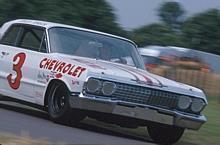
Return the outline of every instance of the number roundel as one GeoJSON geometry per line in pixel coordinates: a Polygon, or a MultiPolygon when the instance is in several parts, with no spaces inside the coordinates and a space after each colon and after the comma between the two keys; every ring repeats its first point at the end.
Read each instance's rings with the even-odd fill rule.
{"type": "Polygon", "coordinates": [[[22,77],[22,73],[21,69],[24,63],[26,58],[26,54],[24,53],[19,53],[15,55],[13,59],[13,62],[17,64],[13,64],[13,69],[16,73],[16,78],[14,79],[12,79],[12,74],[9,74],[7,77],[8,82],[11,88],[14,89],[18,89],[20,85],[20,82],[22,77]]]}

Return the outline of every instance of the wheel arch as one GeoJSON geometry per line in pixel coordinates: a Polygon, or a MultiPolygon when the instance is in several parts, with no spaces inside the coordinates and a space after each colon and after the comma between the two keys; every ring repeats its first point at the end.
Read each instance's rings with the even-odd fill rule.
{"type": "Polygon", "coordinates": [[[44,105],[46,108],[48,104],[48,100],[49,94],[51,88],[54,83],[61,83],[65,85],[68,90],[70,90],[69,85],[68,87],[68,83],[67,85],[63,80],[57,79],[54,79],[50,80],[47,86],[47,88],[44,95],[44,105]]]}

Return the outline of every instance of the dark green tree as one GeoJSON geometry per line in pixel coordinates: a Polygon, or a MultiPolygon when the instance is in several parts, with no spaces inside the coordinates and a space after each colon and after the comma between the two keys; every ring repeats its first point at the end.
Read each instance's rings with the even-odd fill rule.
{"type": "Polygon", "coordinates": [[[182,40],[181,25],[183,21],[183,18],[184,10],[181,5],[177,2],[165,2],[159,7],[158,12],[161,19],[163,23],[153,24],[136,29],[132,32],[132,38],[139,46],[154,45],[168,45],[183,46],[182,40]]]}
{"type": "Polygon", "coordinates": [[[182,7],[178,2],[166,2],[162,4],[159,9],[159,15],[161,19],[164,23],[172,28],[172,30],[177,29],[178,29],[179,26],[183,20],[184,9],[182,7]]]}
{"type": "Polygon", "coordinates": [[[187,42],[184,44],[186,48],[187,47],[196,49],[220,55],[220,10],[215,9],[211,10],[201,13],[190,18],[185,22],[182,29],[183,35],[184,40],[182,41],[187,42]]]}
{"type": "Polygon", "coordinates": [[[172,31],[171,31],[170,27],[167,26],[163,24],[150,24],[152,25],[145,26],[138,29],[134,30],[132,34],[132,38],[138,45],[142,47],[148,45],[164,45],[162,46],[171,45],[181,45],[181,36],[178,34],[177,34],[172,31]]]}
{"type": "Polygon", "coordinates": [[[79,0],[75,1],[71,0],[16,0],[0,0],[0,22],[1,24],[6,21],[21,18],[36,19],[56,22],[68,24],[82,27],[87,28],[98,30],[123,36],[126,36],[126,31],[124,31],[116,21],[116,17],[113,12],[111,5],[104,0],[79,0]]]}

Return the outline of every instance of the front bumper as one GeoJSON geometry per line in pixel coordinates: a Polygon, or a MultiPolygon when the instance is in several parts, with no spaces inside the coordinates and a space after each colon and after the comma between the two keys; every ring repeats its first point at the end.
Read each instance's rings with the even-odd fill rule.
{"type": "Polygon", "coordinates": [[[148,106],[140,107],[140,105],[135,105],[129,106],[130,104],[123,102],[118,101],[114,101],[107,99],[91,97],[89,97],[82,95],[83,94],[77,95],[75,94],[70,97],[70,104],[71,108],[94,111],[111,114],[138,119],[158,123],[169,125],[173,125],[176,126],[190,129],[197,130],[207,121],[206,117],[203,115],[191,115],[185,114],[175,111],[173,111],[156,107],[148,106]]]}

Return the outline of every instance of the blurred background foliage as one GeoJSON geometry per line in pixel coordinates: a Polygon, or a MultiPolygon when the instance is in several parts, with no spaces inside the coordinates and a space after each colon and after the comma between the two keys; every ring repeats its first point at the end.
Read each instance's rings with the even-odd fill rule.
{"type": "Polygon", "coordinates": [[[149,45],[175,46],[185,47],[188,48],[195,49],[216,54],[220,55],[220,9],[213,9],[206,11],[185,19],[184,15],[185,11],[183,7],[177,2],[167,2],[162,4],[158,10],[158,14],[161,19],[161,23],[153,24],[136,29],[132,33],[131,37],[139,46],[143,47],[149,45]]]}
{"type": "Polygon", "coordinates": [[[117,18],[111,5],[106,0],[78,0],[77,1],[67,0],[0,0],[0,25],[7,21],[19,18],[24,18],[44,20],[68,24],[111,33],[132,39],[141,47],[149,45],[160,45],[165,46],[170,45],[190,48],[213,53],[220,55],[220,10],[218,9],[213,9],[193,16],[188,18],[184,18],[185,10],[178,2],[164,2],[158,9],[158,15],[161,21],[158,23],[148,25],[129,31],[124,30],[117,22],[117,18]]]}
{"type": "Polygon", "coordinates": [[[115,14],[113,12],[113,8],[104,0],[79,0],[75,1],[71,0],[16,0],[0,0],[0,23],[2,24],[6,21],[15,19],[20,18],[37,19],[68,24],[102,31],[119,35],[126,36],[126,31],[121,28],[117,22],[115,14]]]}

